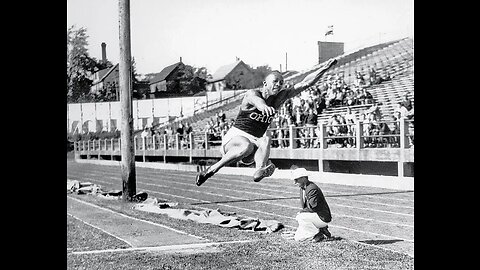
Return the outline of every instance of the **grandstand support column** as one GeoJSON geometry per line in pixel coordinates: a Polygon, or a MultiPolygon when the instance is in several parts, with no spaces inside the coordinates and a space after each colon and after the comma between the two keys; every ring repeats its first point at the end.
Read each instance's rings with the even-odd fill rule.
{"type": "Polygon", "coordinates": [[[113,160],[114,150],[114,138],[110,139],[111,144],[110,153],[110,159],[113,160]]]}
{"type": "Polygon", "coordinates": [[[164,144],[162,145],[164,145],[163,150],[163,159],[164,163],[166,163],[166,159],[167,147],[168,143],[167,138],[167,134],[164,134],[163,137],[164,144]]]}
{"type": "Polygon", "coordinates": [[[121,136],[122,140],[121,149],[121,162],[122,184],[122,200],[131,202],[136,192],[135,154],[134,143],[133,139],[132,94],[131,50],[130,29],[130,0],[119,0],[119,46],[120,50],[119,67],[119,85],[121,112],[121,136]]]}
{"type": "Polygon", "coordinates": [[[189,145],[190,150],[189,153],[189,163],[192,163],[193,161],[193,149],[194,143],[193,139],[194,140],[193,134],[191,131],[188,135],[189,145]]]}
{"type": "Polygon", "coordinates": [[[400,119],[400,147],[399,151],[400,151],[399,155],[398,168],[398,177],[403,178],[404,176],[404,159],[405,161],[404,154],[405,156],[404,151],[407,147],[408,149],[407,138],[407,125],[405,119],[400,119]]]}
{"type": "Polygon", "coordinates": [[[204,146],[205,150],[208,150],[209,149],[208,144],[208,133],[209,132],[205,131],[204,136],[204,140],[205,148],[204,146]]]}
{"type": "Polygon", "coordinates": [[[175,149],[177,150],[181,149],[180,148],[179,133],[176,133],[175,136],[175,146],[176,144],[175,149]]]}
{"type": "Polygon", "coordinates": [[[356,124],[356,134],[355,132],[356,148],[358,149],[362,149],[364,147],[362,137],[361,137],[363,133],[363,123],[362,121],[358,121],[356,124]]]}
{"type": "Polygon", "coordinates": [[[146,144],[146,138],[144,137],[142,137],[142,158],[143,162],[145,162],[145,158],[146,144]]]}
{"type": "Polygon", "coordinates": [[[296,144],[294,142],[294,125],[289,125],[289,145],[290,149],[294,149],[296,148],[296,144]]]}
{"type": "MultiPolygon", "coordinates": [[[[323,122],[320,123],[319,135],[321,142],[321,149],[327,149],[327,141],[325,135],[325,129],[326,131],[325,123],[323,122]]],[[[323,164],[322,162],[322,166],[323,168],[323,164]]]]}
{"type": "Polygon", "coordinates": [[[408,140],[407,135],[407,125],[405,119],[401,119],[399,120],[400,128],[400,149],[404,149],[408,148],[407,141],[408,140]]]}
{"type": "Polygon", "coordinates": [[[155,151],[156,149],[156,134],[153,134],[152,137],[153,150],[155,151]]]}

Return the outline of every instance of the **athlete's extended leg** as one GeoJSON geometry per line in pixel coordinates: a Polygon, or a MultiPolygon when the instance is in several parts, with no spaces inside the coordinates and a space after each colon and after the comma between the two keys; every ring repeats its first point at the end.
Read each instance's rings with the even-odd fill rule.
{"type": "Polygon", "coordinates": [[[231,139],[224,147],[225,153],[220,160],[205,170],[198,174],[196,178],[196,182],[197,186],[199,186],[221,169],[223,167],[233,162],[237,162],[246,156],[250,155],[255,148],[255,145],[246,138],[241,136],[236,136],[231,139]]]}
{"type": "Polygon", "coordinates": [[[263,178],[268,177],[272,175],[275,169],[275,165],[269,161],[270,150],[271,144],[271,138],[267,136],[260,138],[257,142],[257,146],[258,148],[254,155],[256,166],[256,171],[253,176],[254,181],[257,182],[261,181],[263,178]]]}

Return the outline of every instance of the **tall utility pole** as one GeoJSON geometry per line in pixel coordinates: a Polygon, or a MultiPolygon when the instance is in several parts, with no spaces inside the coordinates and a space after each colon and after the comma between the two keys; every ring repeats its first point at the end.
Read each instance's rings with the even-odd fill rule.
{"type": "Polygon", "coordinates": [[[119,72],[119,80],[121,112],[121,162],[122,184],[122,200],[131,202],[136,192],[136,183],[135,160],[133,136],[132,98],[131,46],[130,33],[130,0],[119,0],[119,41],[120,49],[119,72]]]}
{"type": "Polygon", "coordinates": [[[285,54],[285,71],[288,71],[288,65],[287,52],[285,54]]]}

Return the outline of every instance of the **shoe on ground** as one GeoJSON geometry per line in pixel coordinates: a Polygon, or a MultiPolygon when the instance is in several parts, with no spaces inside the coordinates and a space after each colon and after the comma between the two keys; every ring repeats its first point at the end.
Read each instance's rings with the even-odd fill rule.
{"type": "Polygon", "coordinates": [[[328,238],[331,238],[332,237],[330,232],[328,230],[328,226],[321,228],[318,230],[328,238]]]}
{"type": "Polygon", "coordinates": [[[196,177],[196,185],[199,186],[203,184],[207,179],[214,175],[213,171],[209,171],[209,168],[207,168],[207,169],[199,173],[196,177]]]}
{"type": "Polygon", "coordinates": [[[272,175],[276,168],[274,164],[270,162],[267,166],[261,168],[254,173],[253,178],[254,182],[258,182],[262,180],[263,178],[268,177],[272,175]]]}
{"type": "Polygon", "coordinates": [[[316,234],[311,241],[314,242],[320,242],[325,240],[328,238],[322,233],[320,232],[316,234]]]}

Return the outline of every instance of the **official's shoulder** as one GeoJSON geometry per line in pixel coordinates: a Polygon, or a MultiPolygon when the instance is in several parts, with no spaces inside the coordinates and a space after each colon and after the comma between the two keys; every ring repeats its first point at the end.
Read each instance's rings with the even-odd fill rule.
{"type": "Polygon", "coordinates": [[[319,187],[313,182],[311,180],[307,186],[308,189],[319,189],[319,187]]]}

